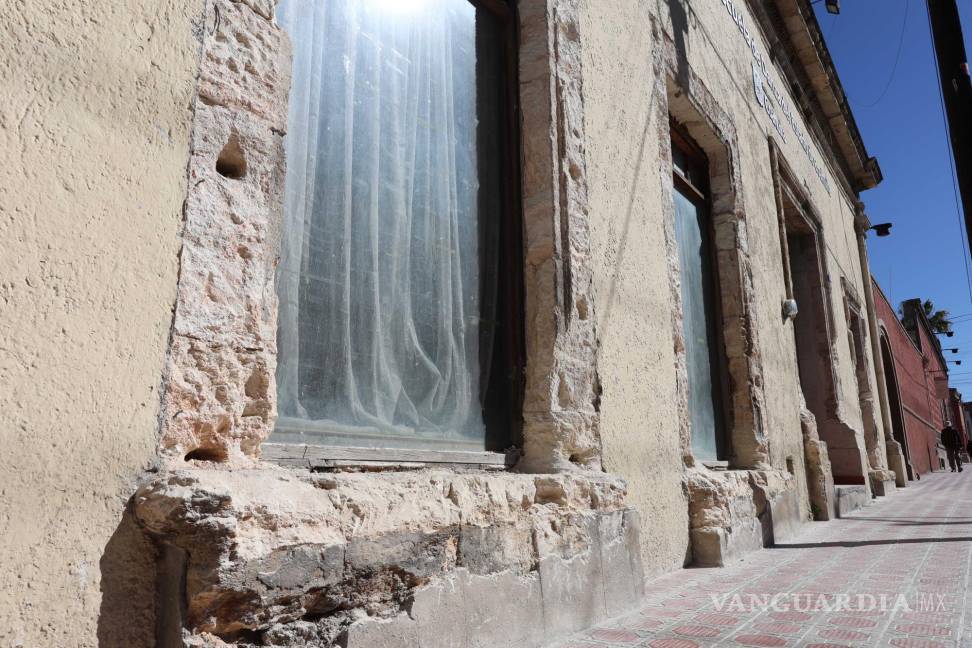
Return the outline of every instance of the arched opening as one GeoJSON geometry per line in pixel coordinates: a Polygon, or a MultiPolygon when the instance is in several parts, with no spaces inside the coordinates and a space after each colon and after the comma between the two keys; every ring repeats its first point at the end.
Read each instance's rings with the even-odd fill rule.
{"type": "Polygon", "coordinates": [[[904,421],[900,399],[900,395],[895,370],[894,361],[887,335],[882,331],[880,338],[880,344],[886,389],[891,417],[892,434],[894,439],[901,445],[904,453],[908,480],[914,479],[909,449],[905,432],[904,421]]]}

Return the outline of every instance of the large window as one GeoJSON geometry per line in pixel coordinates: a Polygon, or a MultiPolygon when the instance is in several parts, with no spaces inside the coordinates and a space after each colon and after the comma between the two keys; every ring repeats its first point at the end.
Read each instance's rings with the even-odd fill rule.
{"type": "Polygon", "coordinates": [[[516,182],[511,112],[512,42],[505,3],[492,1],[488,10],[466,0],[282,0],[277,17],[293,42],[294,56],[288,132],[285,219],[277,289],[279,297],[277,441],[354,447],[468,450],[503,450],[515,432],[519,411],[521,339],[519,332],[519,227],[515,218],[516,182]]]}
{"type": "Polygon", "coordinates": [[[709,209],[707,159],[699,147],[673,123],[672,146],[674,179],[675,233],[679,253],[683,327],[688,380],[689,420],[693,454],[700,461],[722,460],[727,456],[725,414],[726,384],[723,347],[721,335],[718,285],[715,270],[715,256],[712,244],[712,225],[709,209]]]}

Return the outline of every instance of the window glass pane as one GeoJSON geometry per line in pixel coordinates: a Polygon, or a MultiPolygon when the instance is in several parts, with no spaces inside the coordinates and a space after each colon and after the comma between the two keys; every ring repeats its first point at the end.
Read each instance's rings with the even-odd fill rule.
{"type": "Polygon", "coordinates": [[[719,448],[723,425],[717,355],[719,347],[715,323],[715,312],[713,283],[707,224],[704,211],[699,204],[676,188],[675,196],[675,233],[679,250],[683,324],[688,378],[690,427],[694,457],[699,460],[719,460],[719,448]]]}
{"type": "Polygon", "coordinates": [[[481,265],[480,251],[498,214],[479,214],[490,202],[481,198],[479,141],[484,137],[477,114],[484,102],[477,89],[477,39],[483,41],[483,19],[467,0],[283,0],[277,18],[294,42],[294,59],[287,147],[286,216],[277,288],[280,301],[278,341],[279,420],[274,440],[373,447],[483,448],[484,428],[481,401],[481,322],[490,269],[481,265]]]}

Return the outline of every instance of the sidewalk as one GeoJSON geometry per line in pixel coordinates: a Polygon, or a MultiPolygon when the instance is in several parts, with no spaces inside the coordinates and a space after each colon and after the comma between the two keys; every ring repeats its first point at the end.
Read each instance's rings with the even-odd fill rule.
{"type": "Polygon", "coordinates": [[[904,648],[972,648],[972,600],[967,596],[972,538],[972,471],[932,474],[844,519],[823,523],[808,523],[797,537],[773,548],[764,549],[725,569],[685,569],[650,581],[642,609],[558,644],[557,648],[596,648],[642,646],[653,648],[686,648],[717,646],[790,647],[869,646],[904,648]]]}

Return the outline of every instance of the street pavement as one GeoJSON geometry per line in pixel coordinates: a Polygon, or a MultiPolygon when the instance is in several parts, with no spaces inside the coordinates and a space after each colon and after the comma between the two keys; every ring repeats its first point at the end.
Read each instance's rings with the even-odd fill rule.
{"type": "Polygon", "coordinates": [[[972,469],[961,473],[933,473],[841,520],[806,524],[798,535],[774,547],[763,549],[728,567],[719,569],[684,569],[649,581],[645,599],[636,611],[555,645],[559,648],[597,648],[616,647],[687,648],[718,646],[801,647],[873,646],[903,648],[972,648],[972,600],[968,596],[972,542],[972,469]]]}

